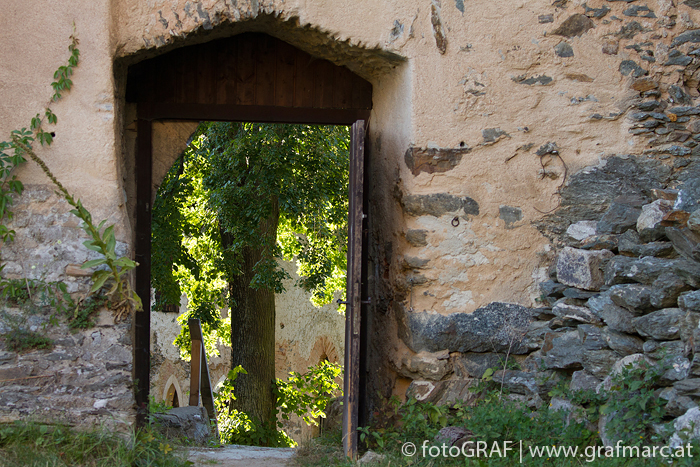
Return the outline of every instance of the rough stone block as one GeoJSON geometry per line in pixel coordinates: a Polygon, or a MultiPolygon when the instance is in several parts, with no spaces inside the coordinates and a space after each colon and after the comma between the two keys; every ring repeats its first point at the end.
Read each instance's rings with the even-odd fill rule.
{"type": "Polygon", "coordinates": [[[452,371],[452,364],[449,358],[449,354],[447,351],[430,353],[425,351],[414,355],[405,355],[401,357],[397,370],[400,375],[413,379],[417,379],[439,381],[452,371]]]}
{"type": "Polygon", "coordinates": [[[492,379],[495,384],[500,385],[502,384],[504,388],[510,392],[523,395],[530,396],[538,395],[538,386],[536,382],[535,374],[522,371],[512,370],[501,370],[494,372],[492,379]]]}
{"type": "Polygon", "coordinates": [[[638,284],[620,284],[610,288],[608,292],[612,301],[617,305],[635,314],[639,314],[652,309],[651,300],[652,288],[638,284]]]}
{"type": "Polygon", "coordinates": [[[649,204],[644,205],[637,221],[636,226],[641,239],[646,242],[658,240],[665,236],[665,228],[661,224],[665,215],[673,210],[673,202],[663,199],[659,199],[649,204]]]}
{"type": "Polygon", "coordinates": [[[678,261],[668,260],[651,257],[645,257],[640,259],[621,256],[617,256],[609,260],[605,268],[605,284],[611,286],[617,284],[637,282],[640,283],[650,285],[664,272],[675,272],[678,265],[678,261]]]}
{"type": "Polygon", "coordinates": [[[635,329],[640,335],[658,340],[674,340],[680,338],[680,331],[681,323],[685,316],[685,312],[678,308],[669,308],[649,313],[647,315],[632,319],[632,323],[635,329]]]}
{"type": "Polygon", "coordinates": [[[570,391],[574,392],[581,391],[590,390],[594,390],[600,384],[601,380],[596,377],[585,370],[578,370],[573,373],[571,379],[569,387],[570,391]]]}
{"type": "Polygon", "coordinates": [[[669,446],[673,449],[682,448],[691,440],[700,439],[700,408],[694,407],[689,409],[686,413],[676,419],[674,423],[674,433],[669,440],[669,446]]]}
{"type": "Polygon", "coordinates": [[[699,406],[693,401],[689,397],[680,395],[676,389],[671,387],[663,389],[659,394],[659,398],[666,400],[665,410],[668,415],[672,417],[678,417],[683,415],[690,409],[699,406]]]}
{"type": "Polygon", "coordinates": [[[580,341],[579,336],[577,331],[570,331],[565,333],[548,333],[545,337],[544,344],[541,351],[542,360],[546,368],[559,369],[582,369],[582,360],[584,348],[580,341]]]}
{"type": "Polygon", "coordinates": [[[560,252],[557,262],[556,268],[558,281],[569,286],[580,288],[587,290],[599,290],[604,283],[604,275],[602,269],[605,260],[614,257],[613,253],[607,250],[602,250],[592,251],[576,249],[570,247],[566,247],[560,252]]]}
{"type": "Polygon", "coordinates": [[[673,273],[665,272],[658,277],[652,284],[652,291],[650,297],[650,304],[655,308],[660,308],[675,307],[677,303],[678,298],[681,293],[687,291],[690,287],[681,279],[673,273]]]}
{"type": "Polygon", "coordinates": [[[168,437],[176,439],[185,438],[193,442],[198,445],[203,445],[211,438],[211,432],[209,418],[206,409],[202,407],[189,406],[175,408],[163,414],[152,414],[157,427],[168,437]]]}
{"type": "Polygon", "coordinates": [[[674,383],[673,386],[679,393],[679,394],[697,398],[700,397],[700,378],[689,378],[687,379],[681,380],[674,383]]]}
{"type": "Polygon", "coordinates": [[[583,368],[588,372],[598,378],[605,378],[608,374],[613,365],[621,356],[616,352],[612,350],[586,350],[583,355],[582,360],[583,368]]]}
{"type": "Polygon", "coordinates": [[[592,312],[589,308],[581,306],[569,305],[565,303],[559,302],[552,308],[552,312],[557,316],[565,320],[572,320],[577,323],[592,324],[602,324],[601,319],[592,312]]]}
{"type": "Polygon", "coordinates": [[[606,292],[590,299],[586,305],[612,329],[621,332],[631,334],[636,332],[632,324],[633,314],[621,307],[615,304],[610,297],[610,293],[606,292]]]}
{"type": "Polygon", "coordinates": [[[603,215],[597,226],[597,232],[603,234],[620,234],[632,228],[637,224],[637,220],[642,212],[641,209],[630,204],[614,202],[603,215]]]}
{"type": "Polygon", "coordinates": [[[584,324],[577,327],[577,330],[579,334],[579,338],[586,350],[600,350],[608,348],[608,345],[604,337],[602,328],[600,327],[588,324],[584,324]]]}
{"type": "Polygon", "coordinates": [[[685,347],[684,343],[678,340],[672,341],[665,341],[661,342],[653,340],[646,340],[643,345],[643,353],[651,358],[658,359],[666,357],[679,355],[683,355],[685,347]]]}
{"type": "Polygon", "coordinates": [[[638,337],[619,332],[609,328],[605,328],[602,333],[605,341],[610,348],[622,355],[629,355],[643,352],[643,347],[644,341],[638,337]]]}
{"type": "Polygon", "coordinates": [[[678,300],[678,304],[680,308],[686,311],[693,311],[700,312],[700,290],[697,290],[689,292],[683,293],[679,296],[678,300]]]}
{"type": "Polygon", "coordinates": [[[506,358],[506,354],[492,353],[481,353],[469,352],[456,357],[453,365],[456,376],[460,378],[481,378],[486,370],[490,368],[502,368],[506,358]]]}
{"type": "Polygon", "coordinates": [[[569,226],[566,231],[567,235],[576,240],[581,241],[596,234],[596,228],[597,222],[593,221],[579,221],[569,226]]]}
{"type": "Polygon", "coordinates": [[[700,235],[687,228],[666,227],[666,235],[672,243],[674,248],[679,254],[687,259],[694,261],[700,261],[700,235]]]}
{"type": "Polygon", "coordinates": [[[522,338],[522,331],[526,329],[536,313],[534,310],[518,305],[498,302],[493,302],[470,313],[454,313],[447,316],[425,312],[405,312],[401,337],[410,349],[416,352],[425,351],[434,352],[446,349],[450,352],[509,352],[513,354],[523,354],[529,351],[522,338]]]}

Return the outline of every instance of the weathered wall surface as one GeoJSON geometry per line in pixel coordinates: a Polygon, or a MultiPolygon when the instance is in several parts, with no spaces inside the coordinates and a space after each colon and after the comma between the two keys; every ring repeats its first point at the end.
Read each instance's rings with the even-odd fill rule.
{"type": "MultiPolygon", "coordinates": [[[[283,261],[282,266],[291,276],[284,283],[285,293],[275,295],[276,319],[276,378],[286,380],[291,372],[305,373],[308,367],[316,365],[324,360],[341,363],[344,351],[344,335],[345,317],[337,312],[337,304],[331,304],[316,309],[309,300],[310,294],[293,284],[298,279],[295,262],[283,261]]],[[[151,391],[156,401],[165,401],[172,403],[172,385],[176,392],[181,406],[188,404],[188,398],[190,370],[189,363],[180,358],[179,351],[173,343],[181,328],[177,320],[178,314],[154,312],[151,318],[152,363],[151,380],[151,391]]],[[[220,343],[218,347],[219,354],[208,358],[211,381],[214,387],[223,381],[231,368],[231,349],[220,343]]],[[[307,426],[299,417],[284,422],[285,430],[296,442],[302,442],[316,433],[316,428],[307,426]]],[[[187,307],[185,296],[179,312],[184,313],[187,307]]]]}
{"type": "MultiPolygon", "coordinates": [[[[120,226],[119,238],[129,244],[132,232],[125,205],[131,174],[127,148],[134,137],[123,95],[126,66],[174,48],[250,30],[269,32],[315,55],[345,65],[373,83],[374,91],[370,133],[370,294],[373,302],[367,323],[371,338],[370,394],[388,394],[409,382],[389,375],[416,375],[415,322],[425,329],[442,319],[462,320],[481,307],[511,323],[524,313],[521,308],[486,306],[493,302],[511,302],[533,307],[560,247],[567,242],[566,229],[579,221],[600,221],[618,195],[644,195],[638,207],[653,202],[650,187],[678,188],[693,181],[695,154],[697,77],[700,12],[693,1],[518,1],[404,0],[347,2],[267,1],[114,0],[109,2],[74,2],[34,14],[36,2],[7,2],[5,18],[25,17],[24,22],[3,21],[0,37],[3,41],[0,109],[2,134],[26,121],[42,107],[51,73],[60,62],[64,44],[43,39],[67,37],[74,17],[84,58],[76,74],[73,94],[54,108],[59,117],[56,145],[46,155],[59,177],[97,210],[96,217],[109,217],[120,226]],[[20,60],[18,50],[32,57],[59,57],[42,60],[20,60]],[[622,180],[632,181],[640,188],[631,194],[622,180]],[[25,30],[40,37],[27,42],[25,30]]],[[[28,165],[18,173],[29,184],[45,184],[43,176],[28,165]]]]}

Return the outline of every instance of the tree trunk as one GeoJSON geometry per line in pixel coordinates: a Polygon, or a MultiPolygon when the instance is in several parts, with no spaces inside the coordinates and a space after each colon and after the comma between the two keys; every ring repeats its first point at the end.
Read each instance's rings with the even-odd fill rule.
{"type": "MultiPolygon", "coordinates": [[[[231,321],[232,369],[240,365],[249,373],[239,374],[234,384],[236,400],[231,402],[231,407],[246,413],[250,418],[265,422],[270,421],[273,415],[276,402],[273,389],[275,378],[275,292],[267,288],[254,289],[249,286],[254,276],[253,268],[264,257],[271,254],[267,247],[268,242],[262,241],[260,246],[244,248],[242,255],[242,273],[229,278],[229,289],[233,304],[230,311],[231,321]]],[[[270,238],[273,245],[276,240],[276,236],[279,214],[277,202],[275,202],[272,215],[260,225],[261,238],[270,238]]],[[[231,239],[222,233],[224,245],[230,244],[231,239]]]]}

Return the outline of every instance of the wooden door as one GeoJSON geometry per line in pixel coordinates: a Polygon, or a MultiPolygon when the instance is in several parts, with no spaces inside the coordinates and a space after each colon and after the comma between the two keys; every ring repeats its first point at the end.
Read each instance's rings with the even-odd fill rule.
{"type": "Polygon", "coordinates": [[[347,281],[346,327],[345,332],[343,434],[343,446],[345,454],[352,459],[357,458],[357,435],[359,404],[361,307],[362,261],[363,212],[363,196],[365,129],[365,120],[359,120],[352,124],[349,183],[349,215],[347,281]]]}

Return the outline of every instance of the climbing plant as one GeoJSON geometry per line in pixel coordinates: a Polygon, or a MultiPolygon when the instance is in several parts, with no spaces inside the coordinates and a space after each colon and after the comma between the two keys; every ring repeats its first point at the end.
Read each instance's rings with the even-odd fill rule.
{"type": "MultiPolygon", "coordinates": [[[[51,146],[55,133],[44,130],[44,124],[56,125],[58,118],[51,108],[52,103],[59,101],[74,86],[71,77],[79,62],[80,53],[74,24],[74,29],[68,48],[70,55],[66,64],[59,67],[54,74],[54,80],[51,84],[53,93],[42,113],[37,113],[31,120],[29,127],[11,131],[10,140],[0,142],[0,241],[7,242],[14,240],[15,232],[7,224],[13,217],[12,205],[14,197],[23,195],[24,186],[15,173],[16,168],[25,163],[28,157],[37,164],[57,188],[61,196],[75,209],[69,211],[83,221],[81,226],[90,238],[84,242],[85,247],[100,254],[99,258],[85,262],[83,268],[100,268],[92,274],[92,284],[89,295],[106,289],[104,294],[109,300],[110,308],[115,311],[117,319],[123,318],[133,309],[142,310],[141,300],[132,289],[127,277],[129,272],[138,264],[126,257],[117,257],[114,225],[105,226],[106,221],[95,224],[89,211],[85,208],[80,200],[73,197],[53,174],[43,159],[38,156],[34,150],[33,144],[37,142],[42,146],[51,146]]],[[[55,296],[65,296],[65,287],[58,284],[55,296]]],[[[0,286],[3,290],[10,286],[10,282],[2,281],[0,286]]],[[[78,316],[79,310],[77,306],[73,315],[78,316]]],[[[0,264],[0,273],[4,266],[0,264]]]]}

